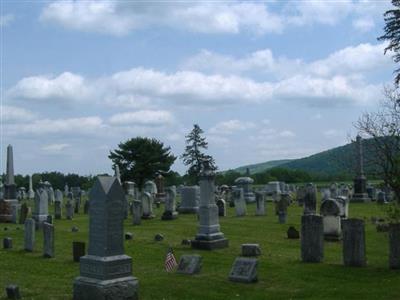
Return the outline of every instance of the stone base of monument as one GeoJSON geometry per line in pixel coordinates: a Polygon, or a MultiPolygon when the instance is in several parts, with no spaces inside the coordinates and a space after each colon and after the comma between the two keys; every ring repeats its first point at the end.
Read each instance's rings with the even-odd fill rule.
{"type": "Polygon", "coordinates": [[[138,300],[138,279],[132,276],[131,263],[131,258],[126,255],[121,255],[105,257],[87,255],[80,258],[80,272],[81,276],[77,277],[74,282],[73,295],[73,300],[89,300],[93,299],[100,300],[115,300],[119,299],[128,300],[138,300]]]}
{"type": "Polygon", "coordinates": [[[76,300],[94,300],[92,299],[101,300],[138,300],[138,281],[134,276],[129,276],[122,278],[107,280],[101,280],[84,277],[77,277],[74,283],[73,294],[73,299],[76,300]]]}
{"type": "Polygon", "coordinates": [[[164,212],[161,218],[163,220],[173,220],[177,218],[178,216],[178,212],[164,212]]]}
{"type": "Polygon", "coordinates": [[[221,238],[212,240],[202,239],[196,237],[196,239],[191,241],[191,244],[192,248],[203,250],[211,250],[225,248],[229,246],[229,240],[223,237],[221,238]]]}
{"type": "Polygon", "coordinates": [[[4,222],[4,223],[13,221],[13,207],[11,206],[15,206],[19,207],[19,205],[18,200],[12,199],[14,200],[1,200],[0,203],[0,222],[4,222]]]}
{"type": "Polygon", "coordinates": [[[360,203],[371,202],[371,199],[369,198],[367,193],[361,193],[359,194],[353,194],[353,195],[350,200],[351,202],[356,203],[360,203]]]}
{"type": "Polygon", "coordinates": [[[177,209],[179,213],[186,214],[193,214],[191,213],[195,214],[198,213],[199,208],[197,207],[180,207],[177,209]]]}

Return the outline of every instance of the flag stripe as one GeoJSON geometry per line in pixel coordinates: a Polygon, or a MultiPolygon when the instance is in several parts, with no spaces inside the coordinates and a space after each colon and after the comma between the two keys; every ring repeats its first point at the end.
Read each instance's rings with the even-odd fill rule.
{"type": "Polygon", "coordinates": [[[165,268],[167,272],[169,272],[173,271],[176,266],[178,265],[174,256],[171,248],[170,248],[166,256],[165,263],[165,268]]]}

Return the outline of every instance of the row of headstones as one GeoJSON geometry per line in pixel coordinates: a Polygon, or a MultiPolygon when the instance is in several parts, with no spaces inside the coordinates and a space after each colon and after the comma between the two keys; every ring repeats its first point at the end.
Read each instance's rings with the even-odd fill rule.
{"type": "MultiPolygon", "coordinates": [[[[363,266],[367,265],[366,254],[365,225],[363,220],[359,219],[345,219],[342,221],[343,257],[343,262],[345,266],[363,266]]],[[[324,255],[324,224],[322,216],[314,215],[303,215],[301,221],[301,258],[303,262],[313,262],[317,263],[322,262],[324,255]]],[[[389,234],[389,268],[396,269],[400,268],[400,224],[397,224],[390,227],[389,234]]]]}

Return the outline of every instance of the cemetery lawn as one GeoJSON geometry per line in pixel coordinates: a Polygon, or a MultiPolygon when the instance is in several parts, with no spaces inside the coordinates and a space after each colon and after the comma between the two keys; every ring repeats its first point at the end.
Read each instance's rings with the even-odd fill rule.
{"type": "MultiPolygon", "coordinates": [[[[325,255],[324,262],[319,264],[300,263],[300,240],[287,240],[286,233],[288,227],[294,225],[299,231],[302,209],[295,204],[289,207],[287,224],[281,225],[273,212],[273,205],[266,202],[267,217],[254,217],[255,205],[247,205],[248,216],[239,218],[234,216],[234,208],[228,208],[228,217],[220,218],[221,230],[229,240],[229,248],[212,251],[193,250],[188,246],[181,246],[182,239],[193,239],[197,231],[197,217],[193,215],[179,215],[179,219],[172,221],[161,221],[162,207],[155,210],[157,217],[151,220],[143,220],[140,226],[131,225],[131,216],[125,222],[125,231],[134,233],[133,241],[125,241],[125,253],[133,258],[133,275],[139,279],[139,299],[253,299],[400,299],[400,271],[388,270],[388,233],[377,233],[375,227],[370,221],[371,216],[384,216],[384,212],[375,203],[367,204],[350,204],[350,217],[362,218],[366,220],[366,237],[368,266],[363,268],[351,268],[342,266],[342,248],[340,242],[325,242],[325,255]],[[259,243],[263,254],[259,257],[258,282],[253,284],[234,283],[226,280],[235,257],[240,254],[241,243],[259,243]],[[197,253],[203,255],[203,267],[200,274],[192,276],[164,272],[164,262],[166,251],[171,245],[178,261],[181,255],[197,253]],[[165,239],[161,242],[154,242],[154,235],[158,233],[164,234],[165,239]]],[[[72,220],[55,220],[55,258],[49,259],[42,258],[42,232],[37,232],[36,249],[33,253],[23,251],[23,225],[7,224],[0,224],[0,234],[1,240],[5,237],[13,237],[13,249],[8,250],[0,249],[0,299],[5,299],[5,286],[12,283],[19,285],[23,299],[72,299],[72,287],[74,278],[79,275],[79,263],[72,262],[72,241],[88,241],[88,215],[79,214],[72,220]],[[79,232],[71,232],[71,226],[79,226],[79,232]]]]}

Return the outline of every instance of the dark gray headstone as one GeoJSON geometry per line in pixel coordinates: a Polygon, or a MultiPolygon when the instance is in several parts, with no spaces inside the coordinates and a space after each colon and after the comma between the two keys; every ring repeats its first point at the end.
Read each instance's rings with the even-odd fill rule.
{"type": "Polygon", "coordinates": [[[292,226],[291,225],[287,231],[287,235],[288,239],[298,239],[300,238],[300,234],[298,230],[294,227],[292,226]]]}
{"type": "Polygon", "coordinates": [[[132,209],[133,221],[133,225],[140,225],[141,223],[142,209],[142,205],[141,201],[137,201],[135,199],[132,203],[132,209]]]}
{"type": "Polygon", "coordinates": [[[25,220],[24,231],[24,249],[27,251],[31,252],[34,250],[35,240],[35,220],[33,219],[27,219],[25,220]]]}
{"type": "Polygon", "coordinates": [[[178,273],[187,274],[192,275],[190,274],[195,274],[200,272],[202,265],[202,257],[199,255],[182,255],[180,259],[179,264],[177,270],[178,273]]]}
{"type": "Polygon", "coordinates": [[[16,285],[8,285],[6,288],[7,299],[12,299],[16,300],[17,299],[21,299],[21,296],[19,291],[19,287],[16,285]]]}
{"type": "Polygon", "coordinates": [[[54,226],[51,224],[45,222],[44,224],[43,222],[43,256],[46,258],[52,258],[55,256],[54,249],[54,244],[55,240],[54,235],[54,226]]]}
{"type": "Polygon", "coordinates": [[[390,225],[389,234],[389,267],[392,269],[400,269],[400,224],[398,223],[396,224],[392,224],[390,225]]]}
{"type": "Polygon", "coordinates": [[[74,213],[73,206],[70,200],[68,200],[65,206],[66,208],[66,219],[71,220],[72,220],[74,213]]]}
{"type": "Polygon", "coordinates": [[[154,240],[157,241],[163,241],[164,240],[164,236],[163,235],[158,233],[158,234],[155,235],[154,240]]]}
{"type": "Polygon", "coordinates": [[[19,224],[24,224],[29,212],[29,208],[27,204],[25,203],[24,202],[21,206],[19,218],[19,224]]]}
{"type": "Polygon", "coordinates": [[[59,219],[58,220],[62,218],[62,202],[58,201],[55,201],[54,206],[54,211],[55,219],[59,219]]]}
{"type": "Polygon", "coordinates": [[[80,258],[80,276],[74,280],[73,300],[90,299],[121,299],[138,300],[138,282],[136,278],[132,277],[132,258],[124,254],[124,231],[123,227],[124,215],[124,206],[125,196],[124,191],[120,183],[116,177],[103,176],[99,176],[96,181],[90,193],[89,224],[89,239],[88,254],[80,258]]]}
{"type": "Polygon", "coordinates": [[[253,256],[257,256],[261,255],[261,250],[259,244],[242,244],[241,247],[242,252],[242,256],[251,257],[253,256]]]}
{"type": "Polygon", "coordinates": [[[237,257],[234,262],[228,278],[232,281],[238,282],[242,282],[249,283],[258,281],[257,272],[258,260],[255,258],[251,258],[237,257]]]}
{"type": "Polygon", "coordinates": [[[301,228],[301,257],[303,262],[321,262],[323,259],[323,253],[324,238],[323,231],[323,220],[321,216],[313,215],[303,215],[301,221],[302,221],[301,228]]]}
{"type": "Polygon", "coordinates": [[[52,224],[53,224],[53,216],[52,215],[48,215],[46,221],[47,223],[52,224]]]}
{"type": "Polygon", "coordinates": [[[349,266],[366,266],[366,255],[365,234],[364,221],[360,219],[348,219],[343,221],[342,225],[343,227],[343,259],[344,265],[349,266]]]}
{"type": "Polygon", "coordinates": [[[11,237],[7,237],[3,239],[3,248],[6,249],[11,249],[12,247],[12,239],[11,237]]]}
{"type": "Polygon", "coordinates": [[[81,257],[85,255],[85,242],[73,241],[72,245],[73,255],[73,261],[75,262],[79,262],[81,257]]]}
{"type": "Polygon", "coordinates": [[[305,190],[304,201],[304,210],[303,214],[306,215],[311,214],[315,214],[316,212],[317,199],[316,194],[316,190],[315,186],[311,183],[308,183],[306,186],[305,190]]]}
{"type": "Polygon", "coordinates": [[[133,234],[130,232],[126,232],[125,235],[125,240],[132,240],[133,238],[133,234]]]}

